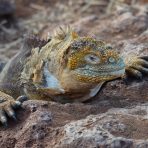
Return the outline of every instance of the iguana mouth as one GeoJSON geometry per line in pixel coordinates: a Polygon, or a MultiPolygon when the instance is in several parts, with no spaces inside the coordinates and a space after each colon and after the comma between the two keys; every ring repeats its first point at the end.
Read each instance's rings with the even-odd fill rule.
{"type": "Polygon", "coordinates": [[[76,72],[77,73],[81,75],[92,76],[98,76],[102,77],[100,76],[115,75],[115,76],[118,75],[116,76],[123,75],[125,72],[125,67],[123,67],[121,68],[107,69],[100,69],[102,70],[98,69],[90,68],[91,69],[81,68],[77,69],[76,72]]]}
{"type": "Polygon", "coordinates": [[[88,83],[98,83],[107,81],[116,79],[117,78],[123,77],[125,73],[125,68],[121,69],[113,71],[99,71],[93,70],[95,71],[91,70],[82,70],[84,71],[77,69],[74,74],[75,74],[77,80],[78,79],[80,81],[88,83]]]}

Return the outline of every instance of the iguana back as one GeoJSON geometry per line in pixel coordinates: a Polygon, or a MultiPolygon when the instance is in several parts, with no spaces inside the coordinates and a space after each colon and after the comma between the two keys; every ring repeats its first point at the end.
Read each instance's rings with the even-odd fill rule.
{"type": "Polygon", "coordinates": [[[24,67],[29,57],[30,57],[32,48],[41,47],[46,44],[46,41],[42,40],[39,39],[39,38],[32,35],[28,36],[27,35],[23,41],[23,45],[18,53],[13,57],[8,62],[5,66],[3,65],[1,66],[0,77],[0,90],[16,98],[21,95],[23,94],[23,87],[20,80],[20,77],[24,67]]]}

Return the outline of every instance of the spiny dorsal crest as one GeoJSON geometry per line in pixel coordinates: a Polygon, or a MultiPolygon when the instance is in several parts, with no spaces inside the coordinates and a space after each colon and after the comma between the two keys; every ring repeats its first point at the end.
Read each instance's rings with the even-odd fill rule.
{"type": "Polygon", "coordinates": [[[78,34],[69,26],[64,27],[66,26],[62,27],[64,26],[62,26],[57,29],[56,30],[54,34],[54,38],[58,39],[59,40],[64,40],[65,38],[70,36],[74,39],[78,37],[78,34]]]}

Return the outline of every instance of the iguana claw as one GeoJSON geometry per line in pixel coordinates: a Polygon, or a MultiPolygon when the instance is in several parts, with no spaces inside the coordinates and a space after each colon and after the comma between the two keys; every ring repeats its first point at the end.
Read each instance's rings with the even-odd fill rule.
{"type": "Polygon", "coordinates": [[[22,104],[23,102],[27,100],[27,97],[26,96],[22,96],[18,97],[18,99],[16,100],[12,99],[14,98],[2,92],[0,92],[0,121],[6,128],[7,126],[7,117],[9,117],[15,120],[15,121],[17,120],[16,115],[14,110],[17,108],[19,108],[22,104]]]}
{"type": "Polygon", "coordinates": [[[132,76],[134,76],[139,79],[143,79],[142,78],[145,73],[147,76],[148,72],[148,56],[136,56],[138,57],[134,56],[130,56],[132,57],[129,57],[125,59],[126,67],[126,73],[132,76]]]}

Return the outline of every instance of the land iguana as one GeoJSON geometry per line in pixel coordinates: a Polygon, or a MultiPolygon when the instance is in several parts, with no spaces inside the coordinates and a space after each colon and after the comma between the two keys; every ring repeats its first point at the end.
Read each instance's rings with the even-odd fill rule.
{"type": "Polygon", "coordinates": [[[15,119],[15,108],[19,107],[25,99],[26,97],[30,99],[35,99],[48,100],[60,102],[83,102],[93,97],[97,94],[101,87],[104,82],[118,78],[122,78],[126,75],[131,75],[141,79],[144,73],[148,73],[148,56],[130,56],[122,58],[117,52],[105,43],[94,38],[85,36],[80,36],[71,28],[67,27],[66,29],[61,28],[54,34],[52,38],[46,41],[38,39],[37,37],[29,37],[25,39],[24,43],[20,52],[15,55],[6,65],[2,71],[0,75],[0,120],[2,124],[6,125],[8,117],[15,119]]]}

